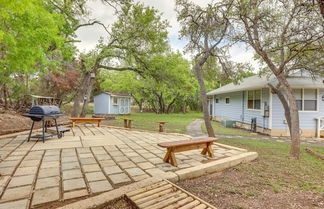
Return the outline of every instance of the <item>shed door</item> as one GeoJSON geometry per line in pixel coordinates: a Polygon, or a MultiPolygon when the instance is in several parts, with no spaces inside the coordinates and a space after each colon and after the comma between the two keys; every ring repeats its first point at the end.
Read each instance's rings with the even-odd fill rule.
{"type": "Polygon", "coordinates": [[[119,112],[121,114],[127,114],[129,113],[128,106],[128,99],[126,98],[122,98],[120,99],[119,112]]]}

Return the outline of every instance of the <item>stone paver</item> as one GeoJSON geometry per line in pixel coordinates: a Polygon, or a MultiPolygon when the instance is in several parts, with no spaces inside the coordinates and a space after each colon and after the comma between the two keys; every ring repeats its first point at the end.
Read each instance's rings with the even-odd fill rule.
{"type": "Polygon", "coordinates": [[[18,199],[29,198],[29,196],[31,193],[32,186],[30,185],[26,186],[19,187],[11,188],[10,188],[5,191],[2,197],[2,200],[6,201],[18,199]]]}
{"type": "Polygon", "coordinates": [[[125,183],[125,182],[129,182],[132,180],[124,173],[119,173],[121,174],[117,174],[109,175],[109,177],[114,184],[125,183]]]}
{"type": "Polygon", "coordinates": [[[37,205],[54,201],[59,199],[59,187],[55,187],[53,188],[49,188],[40,190],[36,190],[34,193],[32,201],[32,205],[37,205]]]}
{"type": "Polygon", "coordinates": [[[14,176],[19,176],[30,175],[35,174],[38,168],[36,167],[21,167],[23,168],[18,168],[15,173],[14,176]]]}
{"type": "Polygon", "coordinates": [[[90,165],[86,165],[82,166],[83,171],[86,172],[90,172],[101,171],[101,169],[98,164],[88,164],[90,165]]]}
{"type": "Polygon", "coordinates": [[[0,203],[0,209],[23,209],[27,208],[28,204],[28,199],[24,199],[22,200],[14,201],[10,202],[0,203]]]}
{"type": "Polygon", "coordinates": [[[76,198],[88,195],[88,191],[85,189],[80,190],[72,191],[64,193],[63,198],[65,200],[69,199],[76,198]]]}
{"type": "Polygon", "coordinates": [[[107,166],[109,167],[104,167],[104,171],[107,175],[116,173],[120,173],[123,171],[117,166],[107,166]]]}
{"type": "Polygon", "coordinates": [[[127,173],[131,176],[137,176],[145,174],[145,172],[139,168],[127,168],[129,169],[125,169],[127,173]]]}
{"type": "Polygon", "coordinates": [[[94,172],[90,173],[86,173],[85,175],[87,179],[89,182],[93,181],[104,180],[106,179],[105,175],[101,172],[94,172]]]}
{"type": "Polygon", "coordinates": [[[59,187],[60,182],[60,178],[58,176],[56,177],[51,177],[39,179],[37,180],[35,189],[41,189],[51,187],[59,187]]]}
{"type": "Polygon", "coordinates": [[[55,176],[59,176],[60,175],[60,171],[58,167],[55,168],[54,166],[54,168],[50,168],[42,169],[39,170],[38,178],[43,178],[55,176]]]}
{"type": "Polygon", "coordinates": [[[69,162],[67,163],[62,163],[62,168],[63,172],[65,170],[76,169],[80,169],[80,167],[79,162],[69,162]]]}
{"type": "Polygon", "coordinates": [[[96,193],[101,192],[108,191],[112,189],[113,189],[113,188],[110,183],[106,180],[105,181],[101,181],[91,182],[89,183],[90,187],[92,193],[96,193]]]}
{"type": "Polygon", "coordinates": [[[154,168],[155,166],[155,165],[149,162],[145,162],[144,163],[140,163],[136,164],[141,168],[144,169],[154,168]]]}
{"type": "MultiPolygon", "coordinates": [[[[0,200],[0,208],[26,208],[30,206],[44,205],[49,202],[67,200],[111,190],[130,183],[143,180],[152,176],[161,177],[177,177],[176,172],[196,166],[203,166],[209,158],[200,155],[200,150],[188,151],[176,154],[178,168],[162,161],[166,150],[156,145],[160,142],[184,140],[189,138],[184,135],[179,135],[152,133],[137,131],[132,131],[102,127],[98,128],[90,125],[73,128],[69,134],[60,139],[52,138],[43,143],[33,141],[25,142],[27,136],[21,136],[8,140],[0,140],[0,154],[3,160],[0,164],[0,194],[2,193],[0,200]]],[[[235,156],[247,151],[225,146],[213,145],[215,159],[223,159],[235,156]]]]}
{"type": "Polygon", "coordinates": [[[36,175],[29,175],[27,176],[23,176],[13,177],[9,183],[8,188],[13,187],[28,185],[31,185],[33,183],[35,176],[36,175]]]}
{"type": "Polygon", "coordinates": [[[118,163],[121,168],[124,169],[129,168],[136,167],[136,164],[132,163],[134,162],[128,161],[124,161],[126,162],[122,162],[118,163]]]}
{"type": "Polygon", "coordinates": [[[63,185],[64,191],[68,191],[72,190],[77,189],[85,188],[86,186],[83,178],[79,178],[77,179],[73,179],[65,180],[63,181],[63,185]]]}
{"type": "Polygon", "coordinates": [[[75,169],[71,170],[67,170],[62,172],[63,174],[63,180],[71,179],[76,178],[82,178],[82,173],[80,169],[75,169]]]}

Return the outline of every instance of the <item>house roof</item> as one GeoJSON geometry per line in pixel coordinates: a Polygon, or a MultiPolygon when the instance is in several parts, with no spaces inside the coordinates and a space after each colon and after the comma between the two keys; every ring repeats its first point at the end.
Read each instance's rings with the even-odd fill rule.
{"type": "MultiPolygon", "coordinates": [[[[277,85],[278,83],[277,79],[273,76],[268,77],[264,76],[263,76],[256,75],[245,78],[237,84],[231,83],[214,90],[207,93],[207,95],[215,95],[220,94],[240,91],[254,89],[264,88],[268,88],[268,84],[270,83],[273,85],[277,85]]],[[[310,77],[302,76],[292,76],[287,79],[289,83],[292,87],[299,88],[306,88],[304,87],[313,88],[324,88],[324,78],[319,78],[314,79],[310,77]]]]}

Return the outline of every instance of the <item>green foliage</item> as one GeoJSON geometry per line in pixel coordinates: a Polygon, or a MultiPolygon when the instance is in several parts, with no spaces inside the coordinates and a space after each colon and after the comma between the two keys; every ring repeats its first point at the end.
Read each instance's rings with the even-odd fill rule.
{"type": "MultiPolygon", "coordinates": [[[[117,13],[118,17],[117,21],[112,26],[107,38],[107,42],[101,40],[98,45],[96,51],[92,53],[98,57],[94,60],[101,66],[99,67],[113,70],[119,70],[111,68],[115,66],[123,67],[141,74],[145,74],[148,69],[147,64],[151,57],[165,52],[168,48],[167,35],[168,22],[161,19],[161,14],[156,10],[139,3],[126,3],[121,6],[121,11],[117,13]]],[[[90,65],[94,66],[95,62],[90,65]]]]}
{"type": "Polygon", "coordinates": [[[183,58],[182,58],[180,54],[170,53],[169,54],[153,56],[147,62],[147,69],[144,74],[146,76],[141,76],[136,73],[128,71],[129,72],[109,72],[105,71],[101,72],[100,77],[101,89],[114,92],[126,92],[132,95],[135,101],[138,105],[142,105],[144,102],[148,103],[150,107],[161,113],[167,113],[177,106],[180,110],[182,103],[194,96],[197,89],[197,85],[192,73],[190,70],[189,62],[183,58]]]}
{"type": "Polygon", "coordinates": [[[7,80],[13,73],[34,73],[40,70],[44,70],[46,65],[50,64],[47,56],[50,55],[48,50],[51,45],[62,46],[64,40],[60,35],[60,29],[64,23],[63,17],[61,15],[48,11],[46,7],[49,2],[40,0],[15,0],[17,1],[2,0],[0,10],[0,70],[0,81],[7,80]]]}

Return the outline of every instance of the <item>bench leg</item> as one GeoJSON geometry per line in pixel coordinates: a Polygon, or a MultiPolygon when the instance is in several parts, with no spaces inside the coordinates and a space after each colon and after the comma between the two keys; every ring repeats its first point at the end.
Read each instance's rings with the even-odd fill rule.
{"type": "Polygon", "coordinates": [[[165,162],[169,162],[170,158],[171,151],[168,147],[167,152],[163,160],[165,162]]]}
{"type": "Polygon", "coordinates": [[[97,127],[100,127],[100,122],[102,121],[98,121],[97,127]]]}
{"type": "Polygon", "coordinates": [[[214,156],[212,148],[212,143],[208,143],[207,148],[206,147],[209,157],[213,158],[214,156]]]}
{"type": "Polygon", "coordinates": [[[129,120],[128,123],[128,128],[131,128],[131,120],[129,120]]]}
{"type": "Polygon", "coordinates": [[[72,125],[72,127],[75,127],[75,122],[73,120],[72,125]]]}
{"type": "Polygon", "coordinates": [[[201,153],[202,155],[206,155],[207,151],[207,148],[203,148],[202,152],[201,153]]]}
{"type": "Polygon", "coordinates": [[[127,128],[127,120],[124,120],[124,128],[127,128]]]}
{"type": "Polygon", "coordinates": [[[172,164],[170,165],[177,166],[177,163],[174,152],[173,153],[173,149],[170,153],[171,163],[172,164]]]}

